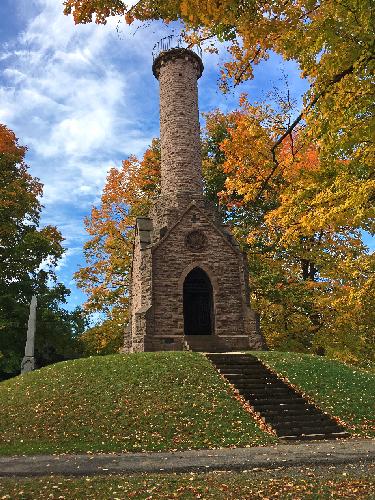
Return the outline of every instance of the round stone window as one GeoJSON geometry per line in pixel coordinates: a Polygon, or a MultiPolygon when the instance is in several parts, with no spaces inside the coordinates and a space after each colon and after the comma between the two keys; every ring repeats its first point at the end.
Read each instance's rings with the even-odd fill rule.
{"type": "Polygon", "coordinates": [[[207,245],[207,238],[203,231],[197,230],[195,230],[190,232],[186,235],[185,242],[186,246],[191,250],[197,252],[203,250],[207,245]]]}

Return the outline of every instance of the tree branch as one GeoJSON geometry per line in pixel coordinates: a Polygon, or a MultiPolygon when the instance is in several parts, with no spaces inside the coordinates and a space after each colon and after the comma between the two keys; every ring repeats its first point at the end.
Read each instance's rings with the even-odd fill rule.
{"type": "Polygon", "coordinates": [[[239,74],[234,76],[234,86],[235,86],[239,85],[242,81],[242,78],[245,73],[248,69],[254,62],[261,52],[261,48],[258,48],[255,53],[252,59],[248,61],[248,63],[244,66],[239,74]]]}
{"type": "MultiPolygon", "coordinates": [[[[132,11],[136,10],[137,7],[142,3],[143,3],[143,0],[140,0],[134,4],[131,8],[126,11],[126,14],[131,14],[132,12],[132,11]]],[[[121,3],[123,3],[122,1],[121,3]]],[[[125,5],[124,6],[125,8],[125,5]]]]}
{"type": "Polygon", "coordinates": [[[353,72],[354,66],[352,65],[348,68],[347,68],[333,78],[322,91],[318,93],[305,109],[301,112],[288,128],[277,140],[274,144],[271,149],[272,159],[274,165],[270,172],[262,184],[256,196],[254,202],[258,201],[260,197],[263,193],[267,187],[270,180],[273,176],[279,165],[276,155],[276,150],[279,145],[283,142],[285,138],[292,134],[293,131],[303,118],[319,100],[322,97],[328,92],[331,86],[341,81],[344,77],[353,72]]]}

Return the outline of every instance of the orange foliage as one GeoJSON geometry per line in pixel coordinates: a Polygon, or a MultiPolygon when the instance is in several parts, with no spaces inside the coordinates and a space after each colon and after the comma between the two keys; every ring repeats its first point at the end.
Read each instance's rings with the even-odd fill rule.
{"type": "Polygon", "coordinates": [[[0,123],[0,153],[1,155],[5,154],[13,156],[16,163],[21,162],[23,159],[27,149],[25,146],[19,146],[18,141],[13,131],[9,129],[4,125],[0,123]]]}
{"type": "MultiPolygon", "coordinates": [[[[87,266],[80,269],[75,275],[78,285],[89,296],[84,307],[90,312],[100,312],[106,314],[106,320],[100,325],[91,330],[92,337],[96,336],[101,341],[87,338],[87,343],[96,346],[98,351],[105,352],[108,347],[113,344],[115,332],[119,340],[127,322],[127,310],[129,295],[132,250],[133,246],[133,231],[136,217],[147,214],[150,204],[159,191],[160,163],[160,150],[158,141],[154,140],[151,146],[145,153],[141,162],[134,155],[124,161],[120,169],[110,168],[101,198],[101,203],[99,207],[93,207],[90,216],[86,218],[85,225],[90,238],[84,246],[84,250],[87,266]]],[[[90,336],[89,330],[86,334],[86,338],[90,336]]]]}
{"type": "Polygon", "coordinates": [[[205,172],[215,172],[215,178],[220,179],[220,171],[225,174],[219,195],[226,217],[248,254],[250,268],[252,303],[261,313],[263,329],[270,347],[288,350],[324,350],[332,356],[346,360],[350,351],[352,361],[375,356],[368,344],[375,328],[375,317],[370,311],[374,306],[373,296],[361,292],[373,286],[375,254],[371,255],[363,244],[359,227],[365,228],[373,208],[367,203],[372,181],[358,179],[351,171],[350,162],[340,160],[328,162],[320,150],[320,142],[309,143],[302,127],[290,134],[275,148],[276,138],[283,134],[288,121],[282,113],[276,113],[268,106],[251,106],[243,96],[240,109],[227,115],[217,112],[208,115],[207,130],[211,156],[204,161],[205,172]],[[213,136],[218,141],[215,147],[211,144],[213,136]]]}

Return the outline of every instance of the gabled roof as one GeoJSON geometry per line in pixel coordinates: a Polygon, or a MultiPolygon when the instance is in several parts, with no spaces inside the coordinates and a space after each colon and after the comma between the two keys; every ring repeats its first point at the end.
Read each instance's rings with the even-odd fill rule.
{"type": "Polygon", "coordinates": [[[170,227],[166,233],[156,244],[152,245],[152,252],[165,243],[174,230],[181,222],[185,218],[189,211],[193,209],[199,212],[206,220],[217,234],[221,236],[225,242],[238,256],[242,256],[242,253],[239,248],[230,241],[228,237],[229,235],[214,223],[204,210],[197,206],[196,202],[193,200],[183,212],[177,221],[170,227]]]}

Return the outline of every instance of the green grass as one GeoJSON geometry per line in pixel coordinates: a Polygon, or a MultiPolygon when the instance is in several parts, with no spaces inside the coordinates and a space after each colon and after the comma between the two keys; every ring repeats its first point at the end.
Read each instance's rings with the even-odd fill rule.
{"type": "Polygon", "coordinates": [[[0,479],[0,498],[4,499],[33,500],[50,498],[55,499],[131,499],[150,499],[165,498],[194,499],[198,498],[219,500],[236,499],[262,499],[267,498],[294,499],[330,499],[335,498],[356,499],[375,498],[375,484],[370,472],[366,473],[362,471],[356,472],[349,469],[339,470],[316,471],[303,467],[296,473],[289,471],[249,471],[233,473],[227,472],[215,472],[199,474],[148,474],[124,476],[104,476],[73,478],[59,477],[16,479],[0,479]]]}
{"type": "Polygon", "coordinates": [[[363,370],[350,367],[340,362],[317,356],[305,354],[270,351],[268,352],[259,352],[253,353],[272,369],[286,378],[314,401],[326,412],[337,417],[347,424],[349,431],[357,435],[370,437],[375,435],[375,376],[363,370]]]}
{"type": "MultiPolygon", "coordinates": [[[[262,431],[235,398],[229,385],[220,377],[206,358],[199,353],[165,352],[85,358],[56,364],[0,383],[0,455],[51,453],[153,451],[263,445],[276,442],[276,438],[262,431]]],[[[350,431],[363,436],[374,436],[375,375],[325,358],[302,354],[273,352],[254,353],[274,370],[284,376],[312,399],[324,410],[346,423],[350,431]]]]}
{"type": "Polygon", "coordinates": [[[0,455],[45,453],[148,451],[260,445],[274,442],[275,438],[263,432],[233,396],[231,389],[216,372],[208,360],[202,354],[179,352],[173,353],[163,352],[86,358],[56,364],[0,383],[0,455]]]}

